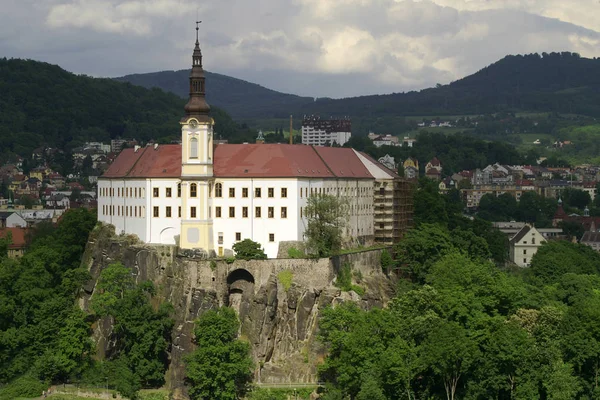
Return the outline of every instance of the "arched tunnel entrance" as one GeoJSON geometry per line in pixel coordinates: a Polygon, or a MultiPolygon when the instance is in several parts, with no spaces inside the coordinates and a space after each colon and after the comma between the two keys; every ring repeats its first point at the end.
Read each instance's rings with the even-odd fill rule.
{"type": "Polygon", "coordinates": [[[254,294],[254,287],[255,281],[253,275],[245,269],[236,269],[227,275],[228,295],[227,303],[229,307],[233,308],[238,313],[239,317],[242,322],[249,309],[251,300],[254,294]]]}

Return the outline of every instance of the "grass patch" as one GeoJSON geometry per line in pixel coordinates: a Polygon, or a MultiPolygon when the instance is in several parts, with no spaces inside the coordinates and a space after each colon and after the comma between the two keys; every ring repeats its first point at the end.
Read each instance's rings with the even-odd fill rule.
{"type": "Polygon", "coordinates": [[[305,258],[305,253],[300,250],[294,247],[292,247],[288,249],[288,256],[293,259],[305,258]]]}
{"type": "Polygon", "coordinates": [[[293,278],[293,274],[291,270],[284,270],[280,272],[279,271],[278,278],[284,289],[287,292],[290,288],[292,284],[293,278]]]}
{"type": "Polygon", "coordinates": [[[306,400],[310,399],[310,394],[314,391],[317,386],[312,387],[304,387],[293,389],[295,388],[270,388],[256,387],[247,395],[247,400],[285,400],[297,398],[299,400],[306,400]]]}

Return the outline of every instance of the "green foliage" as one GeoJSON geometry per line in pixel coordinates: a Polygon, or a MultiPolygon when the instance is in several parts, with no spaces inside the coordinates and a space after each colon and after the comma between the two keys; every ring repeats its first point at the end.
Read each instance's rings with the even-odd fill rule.
{"type": "Polygon", "coordinates": [[[235,258],[238,259],[248,260],[255,259],[261,260],[262,259],[267,259],[266,255],[260,244],[249,239],[244,239],[244,240],[237,242],[233,245],[233,249],[235,252],[235,258]]]}
{"type": "Polygon", "coordinates": [[[216,270],[217,266],[216,262],[212,260],[211,260],[209,264],[211,270],[214,271],[216,270]]]}
{"type": "MultiPolygon", "coordinates": [[[[180,136],[178,122],[182,115],[185,99],[156,89],[151,90],[109,79],[101,79],[69,73],[56,66],[36,61],[0,58],[0,86],[4,95],[0,100],[0,154],[6,156],[13,154],[30,157],[32,150],[42,144],[55,148],[64,149],[66,153],[54,155],[50,163],[65,175],[73,168],[71,150],[87,141],[107,141],[117,137],[134,138],[143,142],[153,139],[165,144],[180,136]]],[[[236,123],[223,111],[213,106],[212,115],[216,122],[215,133],[217,137],[241,142],[256,138],[256,133],[236,123]]],[[[180,83],[187,87],[189,77],[183,77],[180,83]]],[[[89,159],[84,167],[90,169],[89,159]]]]}
{"type": "MultiPolygon", "coordinates": [[[[346,303],[322,310],[319,339],[325,346],[329,354],[319,369],[320,379],[326,383],[327,395],[333,399],[360,398],[414,399],[418,398],[479,399],[541,398],[554,399],[597,398],[598,392],[597,378],[600,374],[600,255],[591,249],[568,242],[548,242],[540,248],[529,270],[507,271],[498,269],[479,253],[468,249],[475,241],[462,229],[473,225],[462,225],[461,232],[450,232],[438,226],[423,224],[411,234],[424,237],[407,237],[409,244],[399,244],[404,253],[429,267],[422,270],[422,279],[404,285],[387,309],[362,311],[356,304],[346,303]],[[429,236],[437,239],[428,244],[429,236]]],[[[347,272],[341,281],[348,281],[347,272]]]]}
{"type": "MultiPolygon", "coordinates": [[[[57,227],[43,235],[31,235],[29,250],[20,260],[0,259],[0,384],[6,384],[26,374],[28,381],[32,379],[61,381],[79,375],[89,362],[91,346],[89,340],[89,323],[81,312],[74,308],[75,301],[84,282],[90,278],[86,269],[80,267],[81,257],[89,234],[96,222],[95,213],[82,209],[74,209],[65,213],[57,227]]],[[[18,385],[13,388],[23,388],[18,385]]]]}
{"type": "Polygon", "coordinates": [[[290,288],[292,284],[293,278],[293,272],[290,270],[286,269],[278,273],[278,278],[279,282],[283,285],[285,291],[287,292],[290,288]]]}
{"type": "Polygon", "coordinates": [[[592,249],[591,247],[566,241],[553,241],[543,244],[532,258],[530,272],[534,279],[544,283],[553,283],[560,279],[565,273],[586,274],[600,274],[600,254],[592,249]]]}
{"type": "Polygon", "coordinates": [[[307,246],[309,250],[319,257],[326,257],[339,252],[342,246],[342,232],[346,224],[347,212],[347,204],[342,198],[331,195],[323,194],[317,194],[309,197],[307,201],[306,213],[307,219],[307,227],[305,233],[307,240],[307,246]]]}
{"type": "Polygon", "coordinates": [[[251,392],[250,391],[247,397],[247,400],[286,400],[290,399],[295,400],[310,400],[310,394],[315,390],[311,388],[301,388],[295,389],[287,388],[253,388],[251,392]]]}
{"type": "Polygon", "coordinates": [[[364,288],[358,285],[352,284],[352,266],[348,263],[344,263],[340,268],[340,270],[338,271],[336,280],[334,284],[343,291],[355,291],[358,295],[363,296],[365,292],[364,288]]]}
{"type": "Polygon", "coordinates": [[[190,387],[189,392],[191,399],[211,399],[234,400],[244,396],[249,390],[249,385],[252,379],[252,361],[250,357],[250,347],[248,343],[238,340],[237,336],[239,325],[235,311],[229,308],[221,308],[214,311],[209,311],[203,314],[196,323],[195,332],[195,339],[198,348],[186,358],[186,379],[190,387]]]}
{"type": "Polygon", "coordinates": [[[0,400],[14,400],[15,398],[24,397],[37,398],[41,396],[43,391],[47,390],[48,386],[48,382],[41,381],[35,376],[27,374],[20,377],[4,387],[0,388],[0,400]]]}
{"type": "Polygon", "coordinates": [[[235,262],[236,258],[237,257],[227,257],[225,260],[226,263],[229,264],[233,264],[235,262]]]}
{"type": "Polygon", "coordinates": [[[394,265],[394,261],[391,255],[387,250],[383,250],[380,257],[380,263],[381,267],[384,272],[388,272],[390,268],[394,265]]]}
{"type": "Polygon", "coordinates": [[[288,250],[288,257],[293,258],[291,259],[305,258],[305,256],[304,252],[294,247],[290,247],[288,250]]]}
{"type": "Polygon", "coordinates": [[[119,263],[113,263],[102,271],[97,286],[98,292],[92,299],[91,307],[99,317],[110,316],[114,319],[114,331],[117,336],[116,350],[112,357],[110,366],[116,370],[115,376],[120,376],[117,386],[117,390],[124,395],[130,397],[142,387],[160,387],[164,382],[164,374],[168,365],[168,351],[170,344],[170,333],[174,322],[170,317],[172,306],[167,303],[161,303],[156,311],[153,307],[151,299],[155,289],[151,282],[136,284],[131,271],[119,263]]]}

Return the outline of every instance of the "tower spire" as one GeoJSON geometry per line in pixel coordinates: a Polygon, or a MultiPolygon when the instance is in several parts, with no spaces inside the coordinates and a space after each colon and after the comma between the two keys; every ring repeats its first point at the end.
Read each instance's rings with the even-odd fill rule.
{"type": "Polygon", "coordinates": [[[210,111],[210,107],[206,101],[205,96],[205,78],[202,63],[202,55],[199,43],[199,25],[202,21],[197,20],[196,23],[196,40],[192,58],[192,69],[190,75],[190,89],[189,100],[185,107],[185,116],[182,120],[186,121],[192,117],[196,118],[199,122],[211,120],[208,114],[210,111]]]}

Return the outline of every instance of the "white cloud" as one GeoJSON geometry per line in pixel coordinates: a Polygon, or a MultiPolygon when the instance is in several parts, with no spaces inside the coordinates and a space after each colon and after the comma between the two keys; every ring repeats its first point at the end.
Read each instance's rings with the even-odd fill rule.
{"type": "Polygon", "coordinates": [[[195,0],[2,0],[4,13],[0,13],[0,55],[41,59],[58,64],[74,72],[105,76],[115,76],[130,73],[189,67],[197,8],[202,24],[200,32],[206,69],[250,80],[275,89],[309,95],[336,97],[418,89],[461,78],[509,54],[558,51],[576,51],[587,57],[600,56],[600,6],[598,0],[226,0],[199,2],[195,0]]]}

